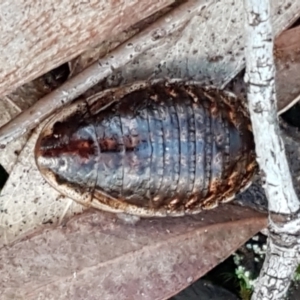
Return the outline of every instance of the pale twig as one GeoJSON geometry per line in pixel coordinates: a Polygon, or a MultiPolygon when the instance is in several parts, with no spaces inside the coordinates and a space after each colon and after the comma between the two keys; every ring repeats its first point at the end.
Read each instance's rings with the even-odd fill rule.
{"type": "Polygon", "coordinates": [[[268,0],[257,1],[253,0],[245,0],[245,4],[246,70],[245,80],[248,84],[248,100],[256,147],[257,160],[259,164],[269,205],[269,235],[267,255],[253,295],[251,299],[283,299],[297,264],[297,236],[299,236],[299,202],[292,183],[292,179],[285,153],[284,145],[280,136],[277,114],[277,106],[275,88],[275,71],[273,53],[273,37],[270,14],[270,4],[268,0]],[[282,218],[278,222],[278,215],[282,218]],[[277,214],[276,218],[273,213],[277,214]]]}

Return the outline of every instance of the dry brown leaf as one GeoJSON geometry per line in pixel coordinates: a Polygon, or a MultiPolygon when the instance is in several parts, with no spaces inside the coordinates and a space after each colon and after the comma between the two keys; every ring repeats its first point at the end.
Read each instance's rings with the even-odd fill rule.
{"type": "Polygon", "coordinates": [[[68,0],[60,1],[50,0],[46,1],[38,0],[33,2],[4,0],[0,2],[1,19],[0,62],[1,66],[0,73],[0,94],[2,95],[21,85],[34,79],[48,71],[77,56],[89,47],[107,39],[112,35],[116,35],[130,26],[172,3],[172,0],[144,1],[140,0],[128,1],[88,1],[68,0]]]}
{"type": "Polygon", "coordinates": [[[0,254],[1,276],[0,287],[2,294],[1,299],[56,299],[89,299],[118,299],[143,300],[167,299],[190,284],[226,258],[242,244],[267,224],[267,216],[259,213],[232,205],[225,205],[213,211],[208,211],[195,216],[180,218],[148,219],[141,220],[135,225],[126,225],[113,215],[102,212],[90,212],[72,219],[66,226],[50,230],[45,230],[40,234],[19,242],[8,248],[2,248],[0,254]]]}

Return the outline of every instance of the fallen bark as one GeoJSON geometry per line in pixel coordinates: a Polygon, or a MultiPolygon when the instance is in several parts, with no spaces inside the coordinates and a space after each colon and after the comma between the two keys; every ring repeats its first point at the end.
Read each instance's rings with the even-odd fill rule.
{"type": "Polygon", "coordinates": [[[277,114],[277,106],[275,88],[275,70],[273,54],[273,36],[270,15],[270,2],[266,0],[258,2],[254,0],[245,0],[245,16],[246,46],[245,50],[246,58],[246,73],[245,80],[248,84],[248,101],[256,147],[257,160],[261,171],[269,207],[269,234],[267,255],[253,294],[252,299],[283,299],[286,293],[298,262],[297,259],[299,247],[298,243],[300,223],[299,212],[300,205],[292,183],[292,179],[285,153],[284,145],[280,135],[277,114]]]}

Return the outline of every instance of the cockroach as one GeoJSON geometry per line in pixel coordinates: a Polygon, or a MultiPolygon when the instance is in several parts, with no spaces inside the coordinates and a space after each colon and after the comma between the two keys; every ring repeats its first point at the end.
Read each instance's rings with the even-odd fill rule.
{"type": "Polygon", "coordinates": [[[198,213],[204,209],[211,209],[220,203],[232,200],[236,194],[249,186],[256,169],[254,143],[249,115],[244,103],[230,92],[211,87],[202,86],[199,82],[179,80],[153,80],[135,83],[125,86],[104,91],[86,99],[80,99],[53,116],[43,129],[38,139],[35,150],[36,163],[44,178],[61,193],[84,205],[112,212],[122,212],[142,216],[179,216],[198,213]]]}

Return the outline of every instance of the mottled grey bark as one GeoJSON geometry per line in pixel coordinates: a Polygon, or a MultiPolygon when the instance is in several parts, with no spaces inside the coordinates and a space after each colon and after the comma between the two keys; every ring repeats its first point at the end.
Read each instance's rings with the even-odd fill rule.
{"type": "Polygon", "coordinates": [[[297,265],[299,231],[300,227],[299,210],[299,202],[293,186],[283,142],[280,136],[277,114],[275,86],[275,72],[273,54],[273,36],[270,15],[270,4],[268,0],[259,1],[253,0],[245,0],[246,60],[246,73],[245,80],[248,84],[248,100],[256,147],[257,160],[259,164],[262,176],[265,182],[264,187],[269,203],[269,233],[267,256],[256,285],[252,299],[283,299],[286,293],[297,265]]]}

